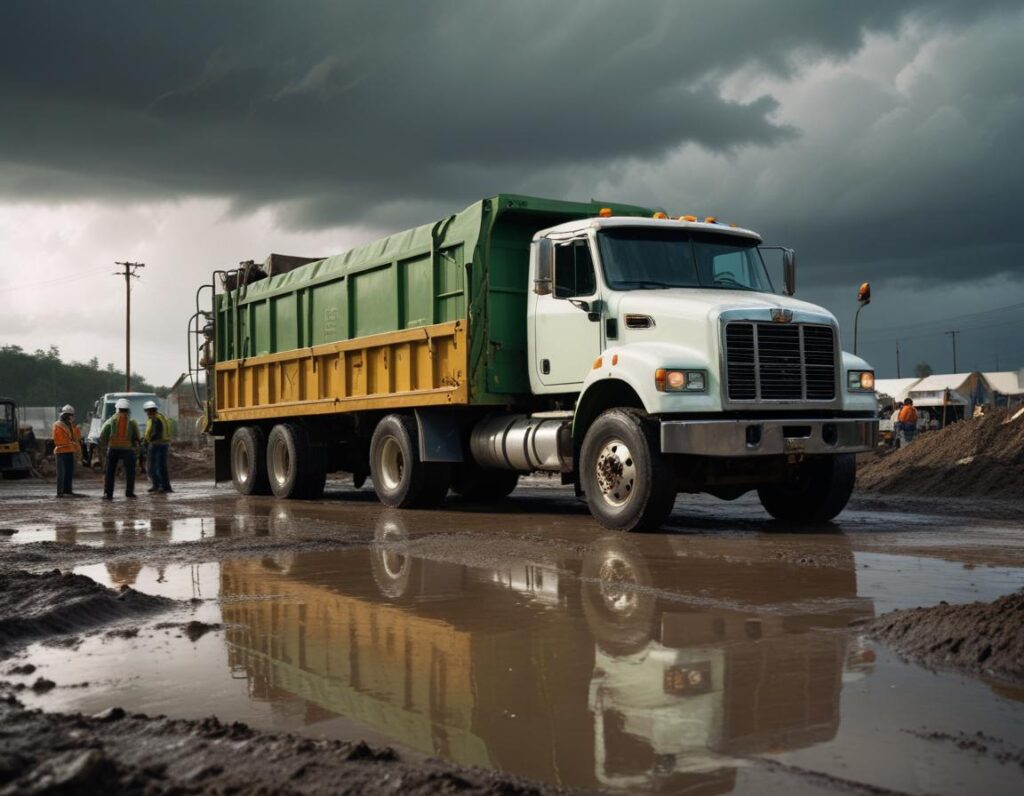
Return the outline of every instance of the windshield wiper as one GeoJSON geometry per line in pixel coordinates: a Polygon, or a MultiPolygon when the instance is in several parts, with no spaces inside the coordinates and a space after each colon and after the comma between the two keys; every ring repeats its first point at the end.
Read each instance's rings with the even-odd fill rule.
{"type": "Polygon", "coordinates": [[[621,288],[635,287],[641,289],[667,289],[681,286],[662,282],[646,280],[627,280],[617,282],[616,287],[621,288]]]}

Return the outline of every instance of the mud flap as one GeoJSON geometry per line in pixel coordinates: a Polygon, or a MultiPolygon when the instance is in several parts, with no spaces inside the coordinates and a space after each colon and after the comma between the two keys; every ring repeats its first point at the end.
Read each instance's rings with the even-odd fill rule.
{"type": "Polygon", "coordinates": [[[230,438],[226,437],[214,437],[214,481],[218,483],[232,480],[230,461],[230,438]]]}
{"type": "Polygon", "coordinates": [[[418,434],[420,460],[426,462],[463,462],[463,457],[460,428],[453,413],[439,409],[415,409],[418,434]]]}

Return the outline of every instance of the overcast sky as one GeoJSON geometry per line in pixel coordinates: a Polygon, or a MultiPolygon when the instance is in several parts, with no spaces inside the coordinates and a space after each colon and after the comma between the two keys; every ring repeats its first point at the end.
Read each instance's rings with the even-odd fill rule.
{"type": "Polygon", "coordinates": [[[739,222],[799,251],[799,296],[824,304],[841,319],[846,347],[851,349],[856,287],[870,279],[876,300],[861,315],[860,350],[883,376],[895,376],[895,340],[900,340],[904,376],[925,359],[940,373],[953,367],[948,330],[959,329],[959,369],[1024,368],[1024,245],[1018,232],[1024,212],[1024,11],[1019,2],[799,2],[418,2],[14,2],[0,9],[0,344],[60,349],[65,358],[123,364],[123,284],[112,276],[114,259],[147,263],[133,295],[133,369],[157,383],[171,383],[185,369],[185,321],[194,308],[194,290],[214,270],[276,252],[322,255],[437,217],[499,192],[633,202],[739,222]]]}

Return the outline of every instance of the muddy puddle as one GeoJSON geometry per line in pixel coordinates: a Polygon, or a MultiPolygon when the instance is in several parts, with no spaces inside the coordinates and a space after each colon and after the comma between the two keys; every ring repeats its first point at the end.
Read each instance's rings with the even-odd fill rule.
{"type": "MultiPolygon", "coordinates": [[[[76,568],[98,582],[186,601],[173,613],[84,638],[73,648],[33,644],[19,657],[36,665],[57,687],[44,694],[23,693],[26,704],[95,713],[111,706],[188,718],[208,715],[317,736],[385,741],[462,764],[498,769],[552,783],[619,792],[710,793],[807,791],[888,789],[916,793],[1019,793],[1024,769],[1014,756],[1024,744],[1024,695],[1019,690],[907,664],[855,630],[882,612],[945,600],[989,600],[1024,586],[1024,570],[855,550],[845,535],[791,537],[599,536],[585,545],[547,546],[533,558],[509,555],[485,535],[443,545],[395,520],[378,523],[373,544],[358,549],[286,553],[192,565],[123,561],[76,568]],[[181,627],[190,620],[217,627],[192,640],[181,627]],[[986,742],[966,744],[962,732],[986,742]]],[[[166,530],[167,535],[204,533],[204,522],[166,530]]]]}

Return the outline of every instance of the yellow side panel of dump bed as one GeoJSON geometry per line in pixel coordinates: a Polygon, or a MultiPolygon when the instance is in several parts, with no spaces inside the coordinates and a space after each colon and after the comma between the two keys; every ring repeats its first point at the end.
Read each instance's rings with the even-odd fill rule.
{"type": "Polygon", "coordinates": [[[247,420],[393,408],[467,404],[469,363],[465,321],[459,320],[261,356],[218,363],[215,368],[216,421],[247,420]]]}

